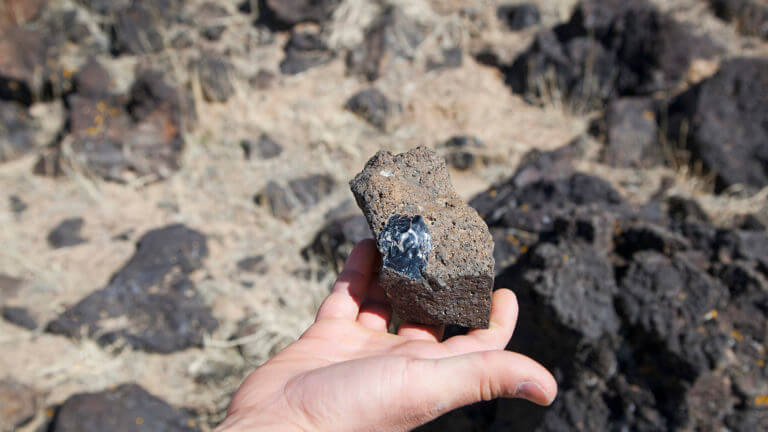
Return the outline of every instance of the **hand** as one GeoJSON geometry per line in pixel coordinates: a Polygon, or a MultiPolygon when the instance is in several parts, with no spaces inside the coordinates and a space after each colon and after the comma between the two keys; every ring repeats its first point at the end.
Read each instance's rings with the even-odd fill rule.
{"type": "Polygon", "coordinates": [[[473,329],[467,335],[455,336],[441,342],[443,327],[403,323],[397,335],[388,333],[391,311],[377,282],[378,254],[373,241],[369,239],[358,244],[349,257],[330,294],[319,308],[315,322],[301,337],[253,372],[243,383],[232,400],[227,417],[216,431],[290,430],[301,431],[406,431],[425,423],[451,410],[474,402],[502,397],[524,398],[541,405],[549,405],[556,395],[557,385],[551,374],[541,365],[525,356],[504,350],[516,324],[518,308],[514,294],[506,289],[495,290],[489,329],[473,329]]]}

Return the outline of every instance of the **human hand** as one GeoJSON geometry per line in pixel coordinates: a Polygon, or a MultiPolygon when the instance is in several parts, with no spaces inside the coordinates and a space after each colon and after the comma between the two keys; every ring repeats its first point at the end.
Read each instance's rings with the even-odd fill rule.
{"type": "Polygon", "coordinates": [[[423,424],[451,410],[470,403],[502,397],[524,398],[541,405],[549,405],[556,395],[557,385],[551,374],[542,366],[528,357],[504,350],[516,324],[518,309],[515,295],[505,288],[494,292],[489,329],[475,329],[464,335],[452,337],[440,343],[443,327],[402,323],[397,335],[388,333],[391,313],[382,290],[377,283],[378,253],[371,239],[358,244],[350,255],[331,292],[319,308],[315,322],[302,336],[249,375],[234,396],[226,419],[215,431],[222,432],[269,430],[274,431],[406,431],[423,424]]]}

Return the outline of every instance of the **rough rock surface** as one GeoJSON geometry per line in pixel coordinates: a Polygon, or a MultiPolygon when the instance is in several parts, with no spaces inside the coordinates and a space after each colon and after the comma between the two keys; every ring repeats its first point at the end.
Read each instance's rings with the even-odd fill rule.
{"type": "Polygon", "coordinates": [[[628,98],[614,99],[607,107],[604,121],[601,125],[605,140],[605,146],[602,151],[601,160],[608,165],[620,167],[641,167],[662,164],[664,160],[662,148],[658,141],[658,128],[655,109],[653,100],[649,98],[628,98]]]}
{"type": "Polygon", "coordinates": [[[306,29],[308,30],[294,31],[284,47],[285,57],[280,64],[280,70],[283,74],[294,75],[305,71],[311,68],[325,64],[331,61],[335,56],[322,39],[319,32],[306,29]]]}
{"type": "Polygon", "coordinates": [[[576,7],[570,21],[539,33],[530,48],[518,57],[510,67],[502,68],[506,73],[508,82],[515,92],[538,98],[547,98],[553,96],[541,93],[542,88],[554,88],[578,106],[600,108],[605,101],[616,96],[647,95],[657,91],[671,90],[680,83],[692,59],[712,57],[718,51],[712,42],[695,35],[690,29],[661,12],[646,0],[613,0],[605,1],[585,0],[576,7]]]}
{"type": "Polygon", "coordinates": [[[368,222],[383,256],[379,279],[394,309],[404,320],[425,324],[457,324],[469,327],[487,327],[490,312],[494,265],[492,254],[493,244],[489,231],[475,211],[462,202],[453,189],[444,161],[434,151],[420,147],[397,155],[382,150],[369,160],[364,170],[350,182],[353,193],[368,222]]]}
{"type": "Polygon", "coordinates": [[[190,432],[199,430],[193,415],[183,410],[174,408],[166,402],[154,396],[136,384],[123,384],[116,388],[95,393],[83,393],[74,395],[65,401],[57,411],[51,430],[58,432],[93,432],[110,430],[117,432],[141,430],[179,432],[190,432]]]}
{"type": "Polygon", "coordinates": [[[115,273],[106,287],[88,296],[64,312],[47,326],[47,331],[72,337],[80,337],[82,328],[89,337],[95,337],[100,344],[107,344],[122,341],[134,348],[154,352],[166,353],[201,345],[204,333],[213,331],[218,325],[208,306],[204,304],[194,284],[189,278],[189,274],[201,267],[203,260],[208,254],[205,235],[181,225],[172,225],[147,232],[138,242],[135,254],[123,267],[115,273]]]}
{"type": "Polygon", "coordinates": [[[232,66],[229,61],[221,57],[210,55],[206,55],[198,61],[198,74],[204,97],[210,102],[226,102],[235,92],[234,88],[231,82],[232,66]]]}
{"type": "Polygon", "coordinates": [[[55,249],[74,246],[85,242],[86,240],[80,236],[80,232],[84,224],[84,220],[81,218],[71,218],[63,221],[54,228],[47,236],[47,241],[50,246],[55,249]]]}
{"type": "Polygon", "coordinates": [[[29,387],[10,379],[4,379],[0,381],[0,431],[4,432],[8,431],[12,431],[34,417],[37,403],[37,397],[34,391],[29,387]]]}
{"type": "Polygon", "coordinates": [[[723,20],[736,23],[738,30],[745,35],[762,37],[764,39],[768,39],[768,3],[762,0],[708,0],[715,14],[723,20]]]}
{"type": "Polygon", "coordinates": [[[670,130],[672,142],[685,142],[692,155],[717,175],[716,189],[720,190],[737,183],[756,188],[768,186],[768,59],[754,58],[740,58],[725,62],[714,76],[705,80],[672,101],[670,108],[670,130]]]}
{"type": "Polygon", "coordinates": [[[377,128],[381,130],[385,130],[395,109],[394,104],[380,91],[374,88],[371,88],[360,91],[349,98],[345,106],[350,111],[377,128]]]}
{"type": "Polygon", "coordinates": [[[265,0],[264,5],[277,21],[286,24],[291,25],[306,21],[323,22],[329,18],[341,0],[265,0]]]}

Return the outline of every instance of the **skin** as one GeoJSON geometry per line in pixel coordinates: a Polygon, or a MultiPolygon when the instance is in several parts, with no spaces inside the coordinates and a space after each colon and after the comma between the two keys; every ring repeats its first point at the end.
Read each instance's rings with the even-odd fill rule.
{"type": "Polygon", "coordinates": [[[216,432],[256,431],[408,431],[462,405],[504,397],[523,398],[540,405],[550,405],[557,394],[557,385],[551,374],[541,365],[528,357],[504,349],[512,335],[517,319],[518,309],[515,296],[508,288],[494,291],[489,329],[473,329],[467,334],[442,340],[443,327],[402,323],[396,335],[388,333],[391,316],[384,294],[376,282],[379,255],[371,239],[358,243],[349,257],[331,292],[319,308],[315,322],[302,336],[248,376],[234,396],[225,421],[217,428],[216,432]]]}

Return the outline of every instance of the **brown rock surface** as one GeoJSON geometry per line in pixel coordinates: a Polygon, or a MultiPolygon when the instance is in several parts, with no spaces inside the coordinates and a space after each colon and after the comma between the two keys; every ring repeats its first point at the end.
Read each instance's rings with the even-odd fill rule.
{"type": "MultiPolygon", "coordinates": [[[[456,324],[483,329],[488,326],[494,273],[493,242],[487,227],[475,210],[466,205],[459,197],[452,186],[444,160],[427,148],[419,147],[397,156],[382,150],[367,162],[365,169],[349,183],[358,203],[366,217],[384,257],[379,279],[395,311],[406,321],[424,324],[456,324]],[[393,222],[389,219],[395,215],[423,218],[428,232],[426,246],[420,241],[421,232],[391,232],[393,222]],[[391,244],[387,245],[387,233],[400,237],[400,255],[393,258],[391,244]],[[411,260],[418,260],[421,255],[426,256],[426,266],[420,265],[414,273],[411,260]],[[414,247],[421,250],[416,253],[403,244],[408,236],[416,241],[414,247]],[[396,266],[408,260],[407,269],[396,266]],[[412,278],[413,274],[420,273],[420,277],[412,278]]],[[[410,229],[416,229],[419,222],[414,218],[410,229]]]]}

